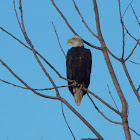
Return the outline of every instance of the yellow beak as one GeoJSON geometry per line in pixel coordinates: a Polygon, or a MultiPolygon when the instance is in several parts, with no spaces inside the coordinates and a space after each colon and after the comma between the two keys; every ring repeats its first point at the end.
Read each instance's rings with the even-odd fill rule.
{"type": "Polygon", "coordinates": [[[68,39],[67,42],[68,43],[72,43],[74,41],[72,39],[68,39]]]}

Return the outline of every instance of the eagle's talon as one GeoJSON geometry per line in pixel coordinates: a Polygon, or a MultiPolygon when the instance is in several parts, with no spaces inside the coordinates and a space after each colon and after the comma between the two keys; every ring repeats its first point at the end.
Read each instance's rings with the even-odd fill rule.
{"type": "Polygon", "coordinates": [[[80,91],[83,87],[83,85],[82,84],[78,84],[78,86],[80,87],[80,91]]]}
{"type": "Polygon", "coordinates": [[[75,84],[73,85],[75,86],[79,84],[74,80],[71,80],[71,83],[75,84]]]}

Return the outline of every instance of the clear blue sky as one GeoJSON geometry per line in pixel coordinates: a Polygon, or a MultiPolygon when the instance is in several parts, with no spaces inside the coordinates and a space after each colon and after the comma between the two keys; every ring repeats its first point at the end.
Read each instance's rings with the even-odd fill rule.
{"type": "MultiPolygon", "coordinates": [[[[71,140],[73,139],[64,121],[61,109],[61,103],[58,101],[42,98],[34,94],[30,91],[14,87],[10,85],[0,82],[0,140],[41,140],[39,139],[46,140],[64,139],[71,140]]],[[[55,33],[51,23],[53,21],[59,35],[60,41],[63,48],[66,54],[71,45],[69,43],[67,46],[66,42],[73,34],[66,25],[49,0],[35,1],[28,0],[23,2],[23,10],[25,27],[28,35],[37,51],[41,53],[65,78],[66,76],[66,68],[65,63],[66,61],[59,47],[55,33]]],[[[42,71],[35,59],[31,51],[27,50],[27,49],[5,33],[0,30],[0,58],[20,77],[33,88],[42,88],[53,87],[42,71]]],[[[116,56],[121,57],[122,49],[122,36],[121,25],[119,19],[118,2],[116,1],[109,0],[107,1],[97,1],[100,16],[101,28],[106,44],[108,47],[116,56]]],[[[70,93],[67,88],[58,89],[62,97],[64,97],[77,111],[83,115],[100,134],[106,140],[125,140],[123,127],[119,125],[113,124],[104,119],[95,109],[87,97],[85,95],[80,106],[76,107],[73,97],[70,93]]],[[[101,52],[86,45],[84,46],[91,49],[93,62],[91,77],[91,82],[89,88],[92,91],[111,105],[115,107],[108,92],[107,85],[108,83],[112,94],[120,110],[121,110],[121,104],[118,96],[116,92],[104,60],[102,52],[101,52]]],[[[140,116],[140,105],[133,92],[123,71],[122,65],[110,56],[118,80],[128,103],[129,112],[128,117],[130,127],[140,133],[140,124],[139,120],[140,116]]],[[[75,10],[71,0],[66,0],[56,1],[57,4],[68,20],[71,25],[80,36],[94,45],[100,46],[99,42],[88,32],[75,10]]],[[[26,44],[17,22],[13,7],[13,2],[8,0],[1,0],[0,9],[0,26],[7,30],[26,44]]],[[[81,138],[97,138],[66,106],[64,106],[64,111],[68,122],[77,140],[81,138]]],[[[96,31],[92,1],[81,0],[76,2],[83,16],[87,23],[96,34],[96,31]]],[[[130,7],[124,18],[124,23],[137,39],[140,37],[140,29],[130,7]]],[[[127,60],[126,65],[136,88],[140,83],[140,66],[131,63],[127,60]]],[[[121,118],[93,97],[93,99],[97,106],[106,116],[115,121],[121,122],[121,118]]],[[[22,84],[11,75],[7,69],[0,64],[0,78],[22,86],[22,84]]],[[[67,85],[66,81],[62,80],[44,63],[43,63],[45,67],[54,80],[57,86],[63,85],[67,85]]],[[[127,57],[136,43],[126,33],[126,38],[125,57],[127,57]]],[[[140,49],[139,45],[130,59],[140,63],[140,49]]],[[[140,14],[139,10],[140,0],[135,0],[132,4],[137,14],[139,21],[140,19],[140,14]]],[[[122,14],[131,0],[126,1],[122,1],[122,14]]],[[[50,95],[55,95],[55,90],[42,92],[45,94],[50,95]]],[[[139,136],[131,132],[132,138],[134,140],[140,140],[139,136]]],[[[18,4],[18,0],[16,0],[16,6],[19,15],[18,4]]]]}

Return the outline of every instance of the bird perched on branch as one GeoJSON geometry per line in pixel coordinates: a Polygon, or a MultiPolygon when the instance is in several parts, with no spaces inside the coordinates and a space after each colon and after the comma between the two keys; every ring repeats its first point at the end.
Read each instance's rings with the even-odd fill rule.
{"type": "Polygon", "coordinates": [[[71,82],[69,81],[68,83],[69,85],[73,83],[74,83],[73,86],[69,86],[69,89],[72,94],[74,97],[75,101],[77,105],[80,105],[82,97],[86,94],[86,91],[83,90],[83,87],[88,88],[88,87],[90,83],[90,75],[91,71],[92,59],[91,53],[89,49],[84,48],[84,44],[82,38],[76,35],[67,40],[67,43],[71,43],[73,45],[71,49],[69,49],[67,53],[66,64],[67,74],[67,78],[71,80],[71,82]]]}

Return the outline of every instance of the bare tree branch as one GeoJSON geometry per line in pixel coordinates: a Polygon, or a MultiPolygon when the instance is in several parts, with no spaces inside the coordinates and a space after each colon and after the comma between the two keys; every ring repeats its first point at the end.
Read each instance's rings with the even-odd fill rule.
{"type": "Polygon", "coordinates": [[[76,140],[74,135],[66,119],[63,108],[63,103],[61,102],[62,113],[66,124],[74,140],[76,140]]]}
{"type": "MultiPolygon", "coordinates": [[[[37,55],[40,56],[41,59],[46,63],[56,72],[59,77],[70,82],[71,80],[68,79],[60,75],[60,74],[48,61],[39,53],[34,49],[37,55]]],[[[1,27],[0,28],[0,29],[9,35],[20,43],[24,46],[31,51],[32,51],[32,49],[26,45],[14,36],[10,33],[1,27]]]]}
{"type": "MultiPolygon", "coordinates": [[[[61,16],[71,31],[76,35],[78,35],[71,26],[68,22],[67,20],[60,10],[56,5],[53,0],[51,0],[51,1],[53,5],[56,9],[57,11],[61,16]]],[[[97,46],[95,46],[91,44],[83,39],[84,43],[93,48],[97,49],[98,50],[102,50],[102,48],[97,46]]]]}
{"type": "Polygon", "coordinates": [[[128,60],[133,53],[139,43],[140,39],[140,38],[139,38],[136,44],[129,55],[125,60],[124,58],[124,62],[128,60]]]}
{"type": "MultiPolygon", "coordinates": [[[[61,100],[61,102],[62,114],[66,124],[74,140],[75,140],[75,137],[66,119],[63,108],[63,104],[61,100]]],[[[55,27],[53,23],[52,21],[52,23],[53,27],[56,35],[57,37],[58,42],[62,52],[63,52],[63,53],[65,57],[66,60],[66,56],[60,43],[58,35],[55,27]]],[[[72,83],[71,86],[73,85],[72,83]]],[[[69,85],[68,84],[68,86],[69,86],[69,85]]]]}
{"type": "Polygon", "coordinates": [[[101,139],[97,139],[85,138],[80,139],[83,140],[103,140],[101,139]]]}
{"type": "Polygon", "coordinates": [[[98,36],[93,33],[86,23],[84,19],[77,6],[74,0],[72,0],[74,4],[75,8],[82,20],[82,21],[90,33],[96,38],[98,38],[98,36]]]}
{"type": "Polygon", "coordinates": [[[124,56],[124,50],[125,44],[125,40],[124,27],[121,13],[121,7],[120,0],[118,0],[119,6],[119,10],[120,18],[122,29],[123,42],[122,51],[122,60],[124,56]]]}
{"type": "Polygon", "coordinates": [[[0,62],[8,69],[10,73],[14,76],[23,84],[29,89],[36,94],[42,97],[46,98],[59,100],[63,102],[68,108],[82,120],[89,128],[97,137],[102,139],[103,140],[103,139],[99,133],[84,119],[70,104],[64,99],[60,96],[54,97],[41,94],[37,92],[29,86],[20,78],[3,62],[0,58],[0,62]]]}
{"type": "Polygon", "coordinates": [[[140,133],[139,135],[136,131],[129,127],[129,129],[139,136],[140,136],[140,133]]]}
{"type": "Polygon", "coordinates": [[[136,96],[140,103],[140,97],[137,90],[136,89],[134,85],[130,76],[126,67],[125,63],[122,63],[122,65],[128,80],[131,86],[131,87],[133,90],[136,96]]]}
{"type": "MultiPolygon", "coordinates": [[[[56,73],[61,79],[71,82],[71,80],[64,77],[49,63],[44,57],[35,50],[36,54],[37,54],[50,66],[56,73]]],[[[1,29],[9,35],[15,39],[23,45],[30,50],[33,50],[27,46],[14,36],[5,30],[1,27],[0,28],[1,29]]],[[[103,99],[101,102],[107,105],[107,104],[103,99]]],[[[100,100],[101,98],[94,94],[97,98],[98,99],[100,100]]],[[[119,113],[118,112],[118,114],[119,114],[119,113]]]]}
{"type": "Polygon", "coordinates": [[[130,5],[133,1],[134,0],[131,0],[131,1],[128,5],[123,14],[122,17],[123,18],[130,5]]]}
{"type": "MultiPolygon", "coordinates": [[[[92,99],[87,92],[87,95],[91,101],[97,111],[107,120],[112,123],[116,124],[123,125],[122,123],[113,121],[106,117],[98,108],[95,104],[92,99]]],[[[140,133],[139,135],[136,131],[129,127],[129,129],[139,136],[140,136],[140,133]]]]}
{"type": "Polygon", "coordinates": [[[66,100],[61,97],[60,98],[60,99],[67,107],[71,109],[71,111],[77,115],[89,128],[97,137],[103,140],[102,136],[87,122],[83,117],[84,116],[82,116],[69,104],[66,100]]]}
{"type": "Polygon", "coordinates": [[[108,107],[119,115],[121,116],[122,114],[117,110],[111,106],[99,97],[95,94],[89,90],[83,87],[83,91],[84,90],[92,95],[97,99],[107,106],[108,107]]]}
{"type": "MultiPolygon", "coordinates": [[[[103,52],[105,60],[108,67],[108,69],[109,71],[113,82],[119,97],[122,105],[122,115],[121,115],[123,127],[125,135],[125,137],[127,140],[131,140],[131,136],[130,134],[128,122],[127,117],[127,103],[122,91],[119,84],[113,68],[111,63],[107,52],[105,48],[103,52]]],[[[100,27],[99,16],[98,9],[97,5],[96,0],[93,0],[94,10],[95,14],[96,26],[98,34],[98,36],[100,41],[101,47],[107,48],[106,47],[106,45],[103,38],[100,27]]]]}
{"type": "MultiPolygon", "coordinates": [[[[138,41],[138,39],[137,39],[133,36],[132,35],[128,30],[124,24],[124,27],[128,35],[136,41],[138,41]]],[[[139,44],[140,46],[140,41],[139,44]]]]}
{"type": "Polygon", "coordinates": [[[109,86],[107,83],[108,90],[111,97],[115,105],[117,110],[119,111],[119,110],[115,101],[110,91],[109,86]]]}
{"type": "Polygon", "coordinates": [[[60,43],[58,35],[55,27],[53,23],[52,21],[52,23],[55,33],[57,37],[58,42],[62,52],[63,52],[63,53],[66,59],[66,56],[62,47],[60,43]]]}
{"type": "Polygon", "coordinates": [[[122,22],[122,29],[123,41],[122,54],[122,60],[124,58],[124,54],[125,44],[125,37],[124,30],[124,26],[122,22]]]}
{"type": "Polygon", "coordinates": [[[115,124],[121,124],[123,123],[113,121],[105,116],[99,109],[95,104],[92,99],[87,92],[87,95],[91,101],[95,108],[104,118],[110,122],[114,123],[115,124]]]}
{"type": "Polygon", "coordinates": [[[137,87],[137,92],[138,92],[140,88],[140,84],[138,88],[137,87]]]}
{"type": "Polygon", "coordinates": [[[28,36],[27,35],[26,31],[25,30],[23,19],[23,15],[22,8],[21,0],[19,0],[19,7],[20,11],[21,21],[22,25],[23,33],[24,36],[26,41],[32,49],[32,51],[38,63],[44,72],[45,74],[48,78],[52,84],[55,89],[57,97],[61,96],[59,94],[59,93],[58,89],[57,89],[55,84],[53,80],[45,69],[43,65],[37,56],[33,45],[32,44],[28,36]]]}
{"type": "Polygon", "coordinates": [[[26,45],[13,35],[4,29],[5,28],[0,27],[1,30],[16,40],[20,43],[27,48],[31,50],[31,48],[26,45]]]}
{"type": "Polygon", "coordinates": [[[18,23],[21,30],[23,33],[23,30],[20,22],[18,16],[16,9],[15,2],[15,0],[13,0],[14,8],[14,9],[18,23]]]}
{"type": "MultiPolygon", "coordinates": [[[[30,90],[28,88],[17,85],[7,81],[0,79],[0,81],[11,85],[17,87],[24,89],[30,90]]],[[[49,90],[56,89],[54,88],[48,88],[38,89],[34,89],[33,87],[33,90],[41,90],[39,91],[49,90]]],[[[57,86],[56,88],[60,88],[73,86],[73,84],[71,84],[69,85],[61,86],[57,86]]]]}
{"type": "Polygon", "coordinates": [[[59,9],[56,5],[53,0],[51,0],[51,1],[53,5],[61,16],[65,22],[72,32],[76,35],[78,35],[70,25],[67,20],[59,9]]]}
{"type": "MultiPolygon", "coordinates": [[[[111,76],[117,91],[119,95],[120,96],[122,96],[120,98],[124,98],[124,101],[125,99],[123,96],[122,92],[120,88],[116,77],[112,66],[106,50],[103,51],[103,52],[106,62],[107,65],[111,76]]],[[[97,30],[101,46],[106,48],[106,46],[103,38],[102,35],[100,28],[99,16],[98,11],[96,0],[93,0],[94,9],[96,22],[97,30]]]]}
{"type": "Polygon", "coordinates": [[[140,23],[134,10],[132,4],[130,4],[132,10],[138,23],[140,27],[140,23]]]}
{"type": "Polygon", "coordinates": [[[131,60],[128,60],[132,63],[135,64],[140,65],[140,63],[137,63],[131,60]]]}
{"type": "MultiPolygon", "coordinates": [[[[99,113],[101,114],[104,118],[113,123],[115,123],[115,124],[120,124],[119,122],[115,122],[115,121],[113,121],[107,118],[106,116],[98,109],[90,97],[87,92],[87,94],[90,99],[92,102],[94,104],[95,108],[98,110],[99,113]]],[[[71,132],[71,130],[68,125],[66,121],[66,123],[68,127],[71,132]]],[[[76,3],[73,0],[74,4],[76,3]]],[[[55,27],[54,28],[55,29],[55,27]]],[[[55,31],[56,32],[56,30],[55,31]]],[[[64,118],[65,119],[65,117],[64,118]]],[[[76,5],[75,5],[76,6],[76,5]]],[[[53,24],[53,23],[52,24],[53,24]]],[[[53,25],[54,26],[54,25],[53,25]]],[[[113,100],[114,101],[114,100],[113,100]]],[[[116,105],[116,104],[115,104],[116,105]]],[[[118,108],[117,109],[118,109],[118,108]]]]}
{"type": "Polygon", "coordinates": [[[114,55],[107,47],[106,45],[106,49],[112,57],[113,57],[117,60],[121,62],[123,60],[119,58],[114,55]]]}
{"type": "Polygon", "coordinates": [[[30,90],[36,94],[42,97],[52,99],[57,99],[58,101],[58,97],[54,97],[41,94],[38,92],[37,92],[28,85],[20,78],[4,63],[0,58],[0,61],[2,64],[4,66],[8,69],[11,74],[15,77],[24,85],[30,90]]]}
{"type": "MultiPolygon", "coordinates": [[[[122,58],[119,58],[114,55],[107,47],[103,38],[100,26],[99,16],[97,4],[96,0],[93,0],[94,10],[95,14],[96,26],[98,35],[95,35],[91,30],[86,23],[77,6],[74,0],[72,0],[77,11],[82,20],[82,21],[91,34],[95,37],[99,39],[101,46],[102,47],[95,46],[91,44],[84,40],[82,41],[88,45],[94,48],[103,52],[105,60],[107,65],[113,82],[116,89],[122,105],[122,112],[120,112],[111,106],[99,97],[87,89],[83,87],[83,89],[91,94],[116,113],[121,116],[122,120],[122,122],[116,122],[111,120],[104,115],[97,107],[94,103],[92,99],[91,100],[98,111],[105,119],[113,123],[119,124],[123,125],[125,136],[127,140],[131,140],[131,136],[129,130],[129,129],[136,133],[138,136],[139,134],[129,127],[127,117],[127,104],[124,96],[117,80],[116,76],[109,58],[108,53],[117,60],[121,62],[122,64],[127,77],[132,88],[139,101],[140,101],[140,97],[138,93],[140,86],[139,86],[137,90],[134,86],[130,76],[125,65],[125,61],[127,61],[131,56],[136,48],[139,43],[140,45],[140,39],[137,40],[137,39],[132,36],[125,26],[122,20],[122,19],[126,12],[129,6],[131,6],[132,10],[139,25],[140,25],[140,22],[139,22],[135,12],[131,4],[133,0],[130,2],[123,15],[121,15],[121,9],[120,0],[118,0],[119,2],[119,6],[120,18],[122,26],[123,45],[122,48],[122,58]],[[137,41],[137,42],[133,49],[126,59],[124,59],[125,45],[125,35],[124,30],[126,30],[127,34],[131,37],[137,41]]],[[[74,113],[84,122],[97,137],[103,139],[100,135],[78,112],[64,99],[59,95],[58,88],[72,86],[73,84],[65,86],[58,86],[57,88],[53,80],[48,73],[41,62],[38,57],[39,56],[55,71],[60,78],[71,82],[71,80],[61,76],[59,72],[41,55],[35,50],[33,45],[27,34],[24,26],[23,15],[21,0],[19,0],[20,15],[21,19],[21,24],[16,10],[15,4],[15,0],[13,0],[14,5],[14,9],[17,19],[18,23],[27,43],[28,43],[30,47],[26,46],[25,44],[8,32],[1,27],[0,28],[2,30],[15,39],[27,48],[31,50],[33,53],[38,63],[52,84],[53,88],[38,89],[34,89],[29,86],[12,71],[0,58],[0,61],[11,73],[13,75],[23,84],[26,86],[22,87],[6,81],[0,79],[0,81],[1,81],[14,86],[30,90],[36,94],[38,95],[46,98],[60,100],[62,105],[62,102],[74,113]],[[34,90],[52,90],[50,89],[55,89],[56,93],[56,97],[48,96],[39,93],[34,90]]],[[[51,0],[52,3],[65,22],[69,28],[74,34],[78,35],[70,25],[67,20],[63,14],[56,5],[53,0],[51,0]]],[[[66,56],[61,46],[56,30],[54,25],[53,25],[57,38],[59,45],[66,59],[66,56]]],[[[62,106],[62,113],[68,127],[74,139],[76,139],[75,138],[68,124],[67,123],[63,110],[63,106],[62,106]]],[[[111,93],[108,86],[109,93],[111,94],[111,93]]],[[[89,98],[91,97],[88,94],[89,98]]],[[[115,103],[114,99],[113,100],[115,103]]]]}

